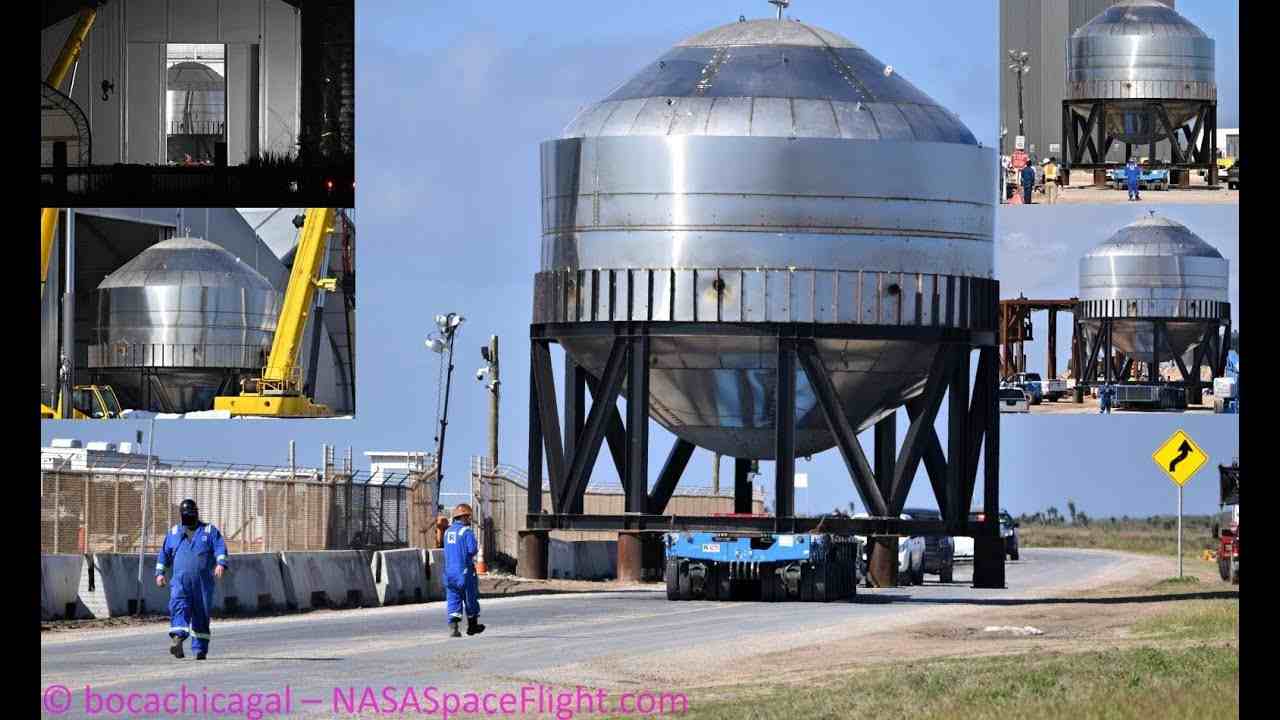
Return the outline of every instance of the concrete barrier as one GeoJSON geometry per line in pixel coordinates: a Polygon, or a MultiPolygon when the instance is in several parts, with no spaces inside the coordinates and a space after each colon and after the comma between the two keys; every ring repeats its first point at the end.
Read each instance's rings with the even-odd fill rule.
{"type": "Polygon", "coordinates": [[[370,563],[379,604],[390,605],[420,602],[424,602],[428,599],[427,558],[419,548],[401,549],[375,552],[370,563]]]}
{"type": "Polygon", "coordinates": [[[283,578],[279,553],[247,553],[230,555],[227,570],[215,586],[214,605],[212,611],[217,614],[228,615],[283,611],[288,605],[283,578]]]}
{"type": "MultiPolygon", "coordinates": [[[[84,616],[95,618],[116,617],[135,614],[137,610],[138,554],[99,553],[86,556],[87,560],[80,575],[77,592],[80,603],[85,607],[84,616]]],[[[143,614],[167,614],[170,589],[157,587],[154,580],[155,554],[146,554],[143,560],[142,590],[143,614]]]]}
{"type": "Polygon", "coordinates": [[[444,580],[444,549],[422,549],[421,552],[426,563],[427,577],[427,600],[436,601],[445,599],[444,580]]]}
{"type": "Polygon", "coordinates": [[[80,601],[78,594],[80,577],[84,564],[84,556],[76,554],[41,555],[41,620],[62,619],[72,619],[88,617],[88,611],[80,601]]]}
{"type": "Polygon", "coordinates": [[[617,577],[617,542],[592,540],[574,541],[565,541],[551,538],[548,547],[548,576],[555,579],[601,580],[617,577]]]}
{"type": "Polygon", "coordinates": [[[285,552],[280,554],[285,593],[289,607],[302,610],[318,607],[377,606],[378,598],[368,557],[360,552],[352,550],[333,551],[285,552]]]}

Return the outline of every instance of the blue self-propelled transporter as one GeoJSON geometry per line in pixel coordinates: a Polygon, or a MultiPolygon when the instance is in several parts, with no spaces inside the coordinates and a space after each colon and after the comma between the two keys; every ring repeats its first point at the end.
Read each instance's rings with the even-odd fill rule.
{"type": "Polygon", "coordinates": [[[843,599],[856,594],[862,543],[854,536],[826,534],[759,534],[699,532],[667,532],[664,537],[666,565],[665,572],[668,599],[743,600],[825,602],[843,599]]]}

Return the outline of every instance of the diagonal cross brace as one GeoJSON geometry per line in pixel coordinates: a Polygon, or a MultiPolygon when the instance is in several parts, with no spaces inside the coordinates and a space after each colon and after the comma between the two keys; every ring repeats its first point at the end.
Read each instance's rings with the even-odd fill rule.
{"type": "Polygon", "coordinates": [[[564,447],[562,443],[549,346],[546,342],[534,341],[531,348],[532,373],[534,378],[534,390],[537,395],[540,428],[546,456],[553,507],[560,508],[566,478],[565,467],[564,447]]]}
{"type": "MultiPolygon", "coordinates": [[[[606,420],[605,439],[617,472],[620,479],[625,479],[626,467],[626,430],[618,410],[615,404],[609,403],[606,420]]],[[[594,405],[600,397],[600,385],[598,380],[587,372],[585,379],[588,391],[594,405]]],[[[630,489],[626,482],[622,482],[625,493],[629,498],[630,489]]]]}
{"type": "Polygon", "coordinates": [[[680,478],[684,471],[695,448],[693,444],[678,437],[663,466],[652,490],[648,496],[646,505],[648,513],[654,515],[663,514],[680,478]]]}
{"type": "Polygon", "coordinates": [[[568,512],[572,502],[582,494],[596,459],[605,434],[604,430],[609,409],[616,411],[615,399],[620,392],[628,353],[628,342],[622,338],[615,338],[600,383],[600,395],[594,399],[586,420],[581,437],[577,439],[560,500],[560,512],[568,512]]]}
{"type": "Polygon", "coordinates": [[[934,357],[920,402],[921,413],[911,422],[906,435],[896,465],[889,498],[887,498],[889,515],[896,516],[901,513],[926,444],[922,439],[927,433],[926,428],[931,431],[947,388],[955,352],[951,347],[943,346],[934,357]]]}
{"type": "Polygon", "coordinates": [[[836,442],[854,485],[864,505],[874,516],[883,517],[888,515],[888,506],[876,483],[876,479],[855,432],[839,403],[833,383],[812,340],[797,341],[797,353],[799,361],[818,400],[823,415],[836,442]]]}

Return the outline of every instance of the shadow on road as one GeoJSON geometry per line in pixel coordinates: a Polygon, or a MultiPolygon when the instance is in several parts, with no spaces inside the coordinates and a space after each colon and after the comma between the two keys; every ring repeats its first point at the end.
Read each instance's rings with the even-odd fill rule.
{"type": "Polygon", "coordinates": [[[219,661],[275,661],[298,662],[343,662],[347,658],[335,657],[264,657],[242,656],[214,656],[202,662],[219,661]]]}

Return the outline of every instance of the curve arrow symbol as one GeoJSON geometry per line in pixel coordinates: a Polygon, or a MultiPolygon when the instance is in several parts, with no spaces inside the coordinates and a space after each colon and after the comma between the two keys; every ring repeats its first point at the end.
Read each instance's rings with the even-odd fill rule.
{"type": "Polygon", "coordinates": [[[1193,450],[1188,441],[1184,440],[1178,449],[1178,455],[1169,462],[1168,471],[1171,473],[1175,472],[1175,468],[1193,452],[1193,450]]]}

